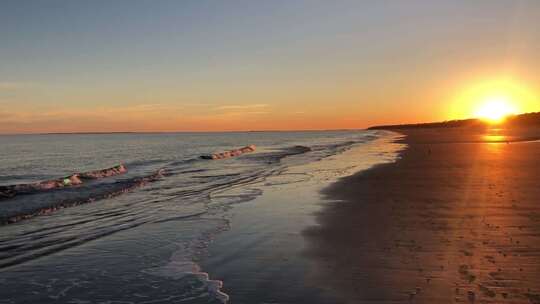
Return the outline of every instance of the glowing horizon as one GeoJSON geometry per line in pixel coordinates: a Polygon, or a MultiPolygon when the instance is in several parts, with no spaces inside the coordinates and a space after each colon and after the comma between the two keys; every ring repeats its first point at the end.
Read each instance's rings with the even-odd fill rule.
{"type": "Polygon", "coordinates": [[[539,100],[536,91],[522,81],[507,77],[495,78],[486,78],[479,81],[470,81],[471,83],[457,92],[451,103],[451,114],[455,119],[464,118],[479,118],[491,122],[502,122],[507,116],[534,112],[538,111],[539,100]]]}
{"type": "Polygon", "coordinates": [[[0,14],[0,24],[2,68],[0,72],[0,133],[227,131],[278,130],[358,129],[374,125],[428,122],[484,116],[478,110],[485,101],[504,98],[513,108],[502,112],[540,112],[540,55],[537,51],[540,45],[535,29],[540,25],[540,1],[476,1],[429,2],[417,0],[401,3],[346,1],[330,3],[303,0],[266,2],[238,1],[223,3],[200,1],[114,1],[93,1],[84,4],[61,0],[54,6],[43,3],[7,0],[0,14]]]}

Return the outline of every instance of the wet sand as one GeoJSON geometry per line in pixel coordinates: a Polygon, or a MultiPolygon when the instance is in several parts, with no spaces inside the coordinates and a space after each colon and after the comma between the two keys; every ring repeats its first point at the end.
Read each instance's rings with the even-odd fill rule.
{"type": "MultiPolygon", "coordinates": [[[[212,279],[224,281],[222,291],[230,296],[230,303],[239,304],[275,303],[288,304],[337,304],[341,301],[310,280],[312,271],[317,268],[318,260],[305,255],[309,244],[302,232],[309,227],[317,226],[316,217],[326,203],[320,191],[341,177],[370,168],[373,164],[393,161],[403,145],[393,143],[393,137],[369,142],[319,161],[287,167],[286,171],[266,179],[262,182],[232,190],[249,193],[260,193],[258,197],[251,201],[235,205],[226,216],[230,221],[230,228],[216,236],[208,248],[207,256],[198,261],[204,271],[208,272],[212,279]]],[[[213,195],[212,200],[225,199],[231,195],[227,191],[213,195]]],[[[296,163],[292,157],[288,164],[296,163]]]]}
{"type": "MultiPolygon", "coordinates": [[[[303,232],[309,244],[307,254],[318,265],[308,280],[347,303],[540,303],[540,142],[507,142],[504,131],[496,130],[487,136],[462,130],[415,130],[402,132],[407,135],[405,142],[409,145],[398,162],[385,165],[344,178],[323,191],[326,198],[331,200],[318,215],[318,224],[303,232]],[[495,143],[481,142],[485,139],[499,141],[495,143]]],[[[538,138],[527,132],[526,140],[538,138]]],[[[510,140],[519,139],[514,131],[510,140]]]]}
{"type": "Polygon", "coordinates": [[[302,253],[306,249],[301,231],[307,227],[315,225],[313,213],[321,207],[310,203],[319,201],[317,188],[310,188],[314,191],[306,191],[305,187],[294,188],[288,186],[270,189],[266,188],[264,195],[253,201],[237,206],[233,209],[230,229],[218,235],[209,248],[209,255],[200,263],[204,271],[208,271],[213,279],[222,280],[224,285],[221,290],[229,295],[231,304],[283,303],[290,304],[323,304],[338,303],[336,299],[323,295],[323,289],[309,285],[306,276],[315,266],[313,261],[305,258],[302,253]]]}

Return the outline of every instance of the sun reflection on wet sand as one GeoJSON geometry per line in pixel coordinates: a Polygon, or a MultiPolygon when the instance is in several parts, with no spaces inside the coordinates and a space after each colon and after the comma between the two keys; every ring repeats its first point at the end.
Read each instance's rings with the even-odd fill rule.
{"type": "Polygon", "coordinates": [[[507,142],[507,137],[503,135],[499,135],[489,134],[487,135],[485,135],[482,137],[484,141],[491,143],[507,142]]]}
{"type": "Polygon", "coordinates": [[[495,143],[508,142],[508,136],[505,135],[505,129],[501,128],[490,128],[487,132],[487,134],[482,135],[482,141],[490,143],[495,143]]]}
{"type": "Polygon", "coordinates": [[[503,152],[504,148],[509,142],[510,137],[505,134],[505,130],[501,128],[492,128],[488,130],[487,134],[482,135],[482,141],[486,143],[485,147],[486,147],[488,153],[500,155],[497,158],[498,161],[501,156],[500,156],[503,152]]]}

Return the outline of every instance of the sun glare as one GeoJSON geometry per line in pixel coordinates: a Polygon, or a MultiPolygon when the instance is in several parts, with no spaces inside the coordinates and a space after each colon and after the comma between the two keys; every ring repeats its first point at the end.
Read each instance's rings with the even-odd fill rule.
{"type": "Polygon", "coordinates": [[[462,119],[474,117],[481,119],[487,122],[496,124],[504,121],[507,116],[522,113],[538,111],[538,98],[534,91],[522,81],[517,80],[506,77],[487,80],[467,80],[471,84],[463,85],[462,89],[456,90],[456,94],[450,104],[449,117],[452,119],[462,119]]]}
{"type": "Polygon", "coordinates": [[[503,97],[493,97],[485,100],[477,109],[474,115],[478,118],[494,123],[502,122],[506,117],[510,115],[517,114],[518,112],[515,105],[512,104],[507,98],[503,97]]]}

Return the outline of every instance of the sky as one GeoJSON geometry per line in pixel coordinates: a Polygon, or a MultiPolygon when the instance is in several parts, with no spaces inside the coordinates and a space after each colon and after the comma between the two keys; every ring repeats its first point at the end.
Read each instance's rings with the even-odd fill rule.
{"type": "Polygon", "coordinates": [[[200,131],[340,129],[362,128],[377,124],[402,123],[445,120],[470,117],[480,100],[491,94],[505,95],[518,105],[521,112],[540,111],[540,1],[481,0],[337,1],[297,0],[247,1],[140,1],[0,0],[0,133],[147,131],[200,131]]]}

